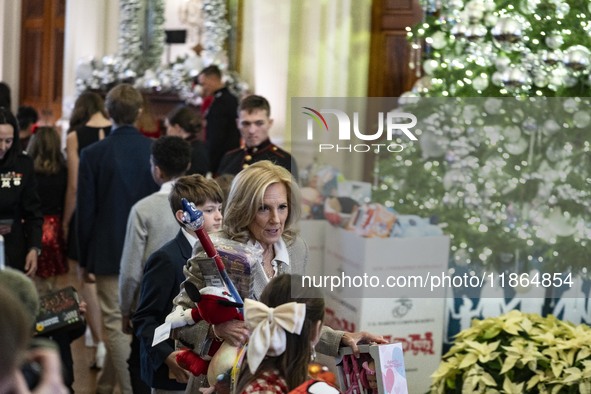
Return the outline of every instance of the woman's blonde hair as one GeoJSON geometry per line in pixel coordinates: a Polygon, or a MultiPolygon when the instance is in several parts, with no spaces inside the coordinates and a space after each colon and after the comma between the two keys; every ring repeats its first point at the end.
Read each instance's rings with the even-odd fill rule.
{"type": "Polygon", "coordinates": [[[224,213],[223,229],[229,238],[241,242],[245,242],[251,238],[248,226],[254,221],[259,208],[263,206],[264,194],[269,186],[276,183],[281,183],[285,185],[287,192],[288,208],[288,216],[284,226],[283,237],[287,244],[291,243],[297,234],[295,225],[299,220],[301,213],[301,200],[299,187],[287,169],[265,160],[253,164],[237,174],[232,183],[224,213]]]}

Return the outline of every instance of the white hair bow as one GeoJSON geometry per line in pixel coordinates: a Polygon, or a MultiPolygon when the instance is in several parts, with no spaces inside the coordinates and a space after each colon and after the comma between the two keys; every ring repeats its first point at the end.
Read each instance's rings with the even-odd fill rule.
{"type": "Polygon", "coordinates": [[[304,323],[306,311],[306,305],[302,303],[291,302],[279,306],[275,308],[269,307],[262,303],[251,299],[244,299],[244,317],[247,324],[252,332],[249,341],[247,352],[247,360],[251,373],[254,373],[266,355],[273,356],[281,355],[286,350],[286,331],[300,335],[304,323]]]}

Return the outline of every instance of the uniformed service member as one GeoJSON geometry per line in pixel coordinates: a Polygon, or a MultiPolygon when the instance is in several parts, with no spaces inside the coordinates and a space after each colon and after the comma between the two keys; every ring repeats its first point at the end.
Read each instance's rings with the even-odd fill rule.
{"type": "Polygon", "coordinates": [[[240,102],[237,123],[242,137],[245,143],[245,147],[235,149],[226,153],[222,159],[217,175],[227,174],[231,174],[235,175],[243,169],[256,162],[264,160],[268,160],[289,170],[297,181],[298,177],[297,166],[291,155],[286,151],[272,143],[269,138],[269,131],[274,121],[270,117],[270,106],[268,102],[264,97],[256,95],[251,95],[246,97],[240,102]]]}

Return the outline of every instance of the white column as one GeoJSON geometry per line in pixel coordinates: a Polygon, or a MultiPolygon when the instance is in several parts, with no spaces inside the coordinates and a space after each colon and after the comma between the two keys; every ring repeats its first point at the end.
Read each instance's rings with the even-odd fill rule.
{"type": "Polygon", "coordinates": [[[287,96],[288,77],[288,67],[290,60],[290,17],[291,1],[261,0],[248,0],[244,4],[243,37],[242,41],[243,53],[241,64],[242,72],[246,81],[250,83],[253,93],[261,95],[269,100],[271,107],[271,117],[275,120],[271,135],[272,140],[282,146],[286,136],[287,129],[286,122],[287,118],[285,100],[287,96]]]}
{"type": "Polygon", "coordinates": [[[114,54],[117,50],[118,25],[119,17],[119,0],[98,1],[94,0],[72,0],[67,2],[65,28],[64,71],[64,78],[62,107],[63,117],[69,118],[76,96],[76,87],[75,82],[77,65],[81,59],[100,58],[107,54],[114,54]]]}
{"type": "Polygon", "coordinates": [[[8,84],[11,88],[12,110],[16,111],[17,105],[19,98],[20,56],[20,42],[21,32],[20,28],[21,20],[21,0],[0,0],[0,38],[0,55],[0,80],[8,84]]]}

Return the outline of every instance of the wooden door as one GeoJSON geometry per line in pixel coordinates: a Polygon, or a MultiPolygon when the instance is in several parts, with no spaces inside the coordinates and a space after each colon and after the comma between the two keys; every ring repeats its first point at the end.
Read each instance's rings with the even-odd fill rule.
{"type": "Polygon", "coordinates": [[[411,89],[413,84],[416,80],[415,70],[411,70],[409,66],[410,54],[410,46],[406,36],[406,26],[412,26],[421,21],[423,14],[418,0],[372,0],[372,13],[368,93],[369,97],[399,97],[402,93],[411,89]]]}
{"type": "MultiPolygon", "coordinates": [[[[372,0],[372,9],[370,55],[368,82],[368,97],[389,97],[396,98],[406,91],[410,90],[417,78],[415,70],[411,70],[409,66],[410,61],[411,47],[407,39],[407,26],[413,26],[422,20],[423,13],[418,0],[372,0]]],[[[376,155],[365,155],[363,177],[365,181],[373,181],[373,171],[376,155]]],[[[368,114],[392,109],[391,105],[389,108],[368,108],[368,114]]],[[[376,125],[370,124],[367,128],[374,130],[376,125]]],[[[373,117],[367,116],[370,122],[373,117]]]]}
{"type": "Polygon", "coordinates": [[[65,10],[65,0],[22,0],[20,79],[20,105],[29,105],[37,109],[43,121],[53,123],[61,117],[63,74],[65,10]]]}

